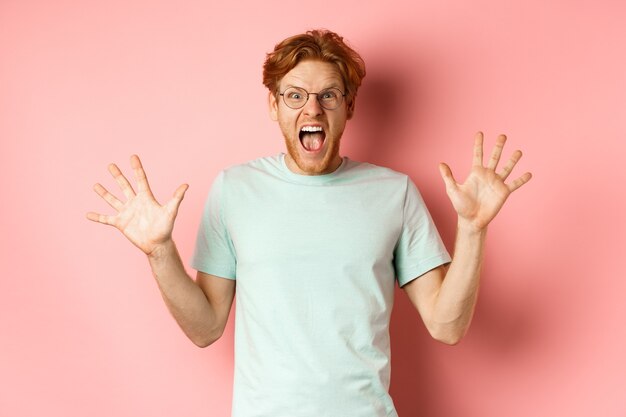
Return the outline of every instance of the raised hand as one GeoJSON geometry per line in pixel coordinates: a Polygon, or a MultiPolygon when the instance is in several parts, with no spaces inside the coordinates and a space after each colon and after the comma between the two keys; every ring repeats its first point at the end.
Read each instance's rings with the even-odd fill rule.
{"type": "Polygon", "coordinates": [[[145,253],[149,255],[161,245],[171,239],[174,222],[181,202],[189,185],[183,184],[177,188],[172,199],[163,205],[159,204],[154,197],[149,186],[148,181],[140,160],[138,156],[134,155],[131,158],[131,166],[134,170],[138,191],[134,191],[130,183],[115,164],[109,165],[108,169],[120,187],[126,198],[124,203],[109,192],[100,184],[94,185],[94,191],[99,195],[112,207],[118,212],[114,215],[105,215],[92,212],[87,213],[87,219],[100,223],[113,226],[120,230],[131,242],[145,253]]]}
{"type": "Polygon", "coordinates": [[[459,221],[476,230],[482,230],[493,220],[511,193],[522,186],[531,179],[531,173],[527,172],[507,184],[505,182],[522,155],[522,151],[516,150],[502,169],[496,173],[496,169],[507,137],[503,134],[498,137],[487,166],[483,166],[483,132],[478,132],[475,137],[473,165],[469,175],[462,185],[456,182],[448,165],[441,163],[439,169],[446,186],[447,193],[459,217],[459,221]]]}

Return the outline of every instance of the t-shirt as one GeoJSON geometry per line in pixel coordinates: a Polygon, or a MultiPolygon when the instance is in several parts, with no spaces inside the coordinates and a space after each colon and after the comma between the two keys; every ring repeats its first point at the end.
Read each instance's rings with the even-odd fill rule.
{"type": "Polygon", "coordinates": [[[232,417],[379,417],[398,416],[388,391],[390,379],[390,350],[389,323],[396,279],[401,286],[450,259],[418,191],[409,177],[389,169],[344,158],[339,168],[329,174],[313,176],[297,175],[287,168],[283,153],[226,169],[218,175],[209,194],[199,231],[192,266],[202,272],[237,281],[235,305],[235,367],[232,417]]]}

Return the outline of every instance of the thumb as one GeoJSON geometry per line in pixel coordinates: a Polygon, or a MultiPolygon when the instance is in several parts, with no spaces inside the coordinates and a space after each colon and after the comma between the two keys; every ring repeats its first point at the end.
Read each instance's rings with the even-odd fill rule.
{"type": "Polygon", "coordinates": [[[178,209],[184,197],[185,193],[189,187],[189,185],[187,184],[181,184],[176,190],[173,195],[173,197],[168,203],[169,208],[177,212],[178,209]]]}
{"type": "Polygon", "coordinates": [[[439,164],[439,170],[443,180],[446,186],[446,188],[456,188],[456,182],[451,171],[451,170],[448,165],[443,162],[439,164]]]}

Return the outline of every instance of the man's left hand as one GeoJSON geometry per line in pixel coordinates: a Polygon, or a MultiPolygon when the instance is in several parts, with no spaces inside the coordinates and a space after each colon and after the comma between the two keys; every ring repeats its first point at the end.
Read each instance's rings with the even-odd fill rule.
{"type": "Polygon", "coordinates": [[[473,164],[470,174],[462,185],[456,182],[448,165],[442,162],[439,167],[441,174],[446,186],[446,191],[459,217],[459,226],[468,227],[477,231],[484,230],[497,214],[511,193],[530,180],[532,175],[529,171],[507,184],[505,182],[522,155],[522,151],[516,150],[502,169],[496,173],[496,169],[506,141],[506,135],[499,135],[486,167],[483,163],[483,132],[478,132],[475,137],[473,164]]]}

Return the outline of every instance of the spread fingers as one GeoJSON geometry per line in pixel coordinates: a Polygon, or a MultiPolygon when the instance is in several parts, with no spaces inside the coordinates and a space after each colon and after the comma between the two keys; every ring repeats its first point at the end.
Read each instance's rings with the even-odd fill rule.
{"type": "Polygon", "coordinates": [[[104,187],[100,184],[96,183],[93,188],[96,193],[101,197],[113,208],[119,212],[123,206],[123,203],[113,195],[104,187]]]}
{"type": "Polygon", "coordinates": [[[113,163],[108,166],[108,169],[111,174],[120,187],[127,199],[129,199],[135,196],[135,193],[131,185],[116,164],[113,163]]]}

